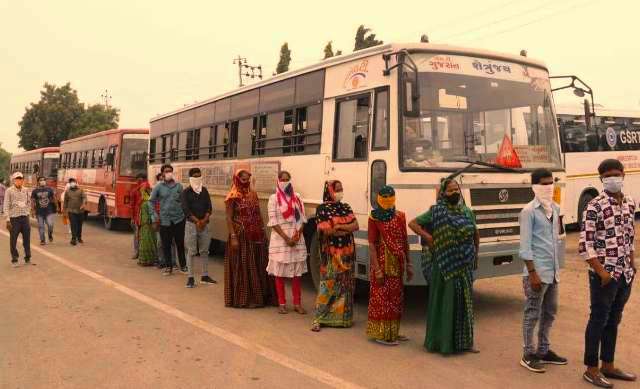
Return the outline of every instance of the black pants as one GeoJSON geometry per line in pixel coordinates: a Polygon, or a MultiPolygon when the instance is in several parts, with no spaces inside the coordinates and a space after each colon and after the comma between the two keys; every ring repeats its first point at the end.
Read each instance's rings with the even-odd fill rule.
{"type": "Polygon", "coordinates": [[[589,275],[591,311],[585,334],[585,343],[584,364],[589,367],[598,367],[599,359],[605,362],[610,363],[614,362],[618,326],[621,320],[624,307],[631,294],[632,285],[627,283],[623,274],[618,281],[613,280],[605,286],[601,286],[600,277],[590,270],[589,275]]]}
{"type": "Polygon", "coordinates": [[[11,225],[10,238],[10,250],[11,254],[12,262],[16,262],[19,258],[19,254],[17,248],[17,243],[18,235],[22,234],[23,244],[24,249],[25,253],[25,260],[31,259],[30,242],[30,222],[28,216],[19,216],[21,217],[10,218],[11,225]]]}
{"type": "Polygon", "coordinates": [[[69,212],[69,219],[72,237],[72,240],[78,240],[82,239],[82,227],[84,219],[84,213],[75,213],[69,212]]]}
{"type": "Polygon", "coordinates": [[[186,267],[186,262],[184,241],[185,227],[185,219],[176,224],[173,223],[168,226],[160,225],[160,232],[165,263],[164,266],[171,268],[172,264],[172,254],[171,250],[172,242],[175,242],[180,266],[182,268],[186,267]]]}

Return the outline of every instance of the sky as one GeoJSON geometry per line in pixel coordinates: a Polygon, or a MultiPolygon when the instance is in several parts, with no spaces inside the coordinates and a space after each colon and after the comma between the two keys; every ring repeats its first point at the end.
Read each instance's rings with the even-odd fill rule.
{"type": "MultiPolygon", "coordinates": [[[[276,67],[280,46],[287,41],[292,52],[291,69],[308,65],[322,59],[324,45],[331,39],[334,49],[352,52],[356,28],[363,23],[386,43],[419,41],[421,34],[427,34],[432,42],[485,49],[516,54],[526,48],[529,56],[545,61],[552,75],[576,74],[593,88],[597,104],[615,108],[640,109],[640,82],[637,71],[640,60],[640,42],[637,29],[640,2],[633,0],[460,0],[453,2],[425,0],[381,1],[268,1],[122,0],[96,1],[0,0],[0,143],[11,152],[18,152],[18,123],[30,103],[38,100],[44,82],[62,85],[68,82],[77,90],[81,101],[90,104],[99,103],[106,88],[111,98],[110,104],[121,109],[120,128],[147,128],[152,117],[233,89],[238,85],[237,69],[232,59],[240,54],[252,65],[262,64],[264,76],[270,76],[276,67]]],[[[580,102],[572,95],[565,93],[556,96],[556,102],[580,102]]]]}

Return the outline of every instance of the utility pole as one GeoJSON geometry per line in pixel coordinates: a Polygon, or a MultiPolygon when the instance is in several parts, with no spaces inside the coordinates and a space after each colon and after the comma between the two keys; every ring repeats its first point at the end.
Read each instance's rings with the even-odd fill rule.
{"type": "Polygon", "coordinates": [[[105,108],[108,110],[109,108],[109,103],[112,98],[107,89],[106,88],[104,92],[101,96],[101,97],[104,101],[105,108]]]}
{"type": "Polygon", "coordinates": [[[243,77],[251,78],[252,79],[257,78],[261,80],[262,78],[262,69],[261,65],[254,66],[252,65],[248,65],[246,58],[242,57],[239,55],[233,60],[233,64],[237,64],[238,66],[239,87],[244,86],[243,77]]]}

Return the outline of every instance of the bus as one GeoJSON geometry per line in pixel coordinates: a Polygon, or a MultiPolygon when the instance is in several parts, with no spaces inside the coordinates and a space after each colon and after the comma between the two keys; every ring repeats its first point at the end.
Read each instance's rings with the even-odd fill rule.
{"type": "MultiPolygon", "coordinates": [[[[309,247],[309,269],[316,285],[319,279],[319,247],[315,229],[315,209],[321,203],[324,180],[335,179],[342,181],[345,189],[344,201],[351,204],[361,229],[355,235],[357,247],[355,273],[360,280],[368,281],[369,267],[367,222],[379,189],[387,183],[395,188],[398,208],[411,220],[435,203],[442,178],[455,175],[462,187],[464,201],[475,211],[480,234],[479,266],[475,277],[484,278],[521,273],[524,265],[519,258],[519,212],[534,197],[530,185],[530,171],[542,167],[552,169],[556,178],[555,201],[561,203],[565,182],[555,112],[547,70],[544,63],[527,57],[445,45],[412,43],[382,45],[330,58],[150,119],[150,175],[155,174],[163,163],[173,163],[175,177],[186,184],[189,167],[200,167],[214,204],[212,238],[221,241],[227,240],[223,199],[230,187],[234,170],[244,168],[252,172],[253,185],[261,201],[262,212],[266,214],[266,200],[274,191],[278,171],[287,170],[292,174],[293,184],[304,200],[309,221],[305,230],[305,239],[309,247]]],[[[410,255],[416,269],[420,269],[421,245],[418,236],[409,231],[410,255]]],[[[426,281],[418,270],[411,285],[423,285],[426,281]]]]}
{"type": "MultiPolygon", "coordinates": [[[[47,185],[55,191],[57,186],[58,169],[59,161],[59,147],[45,147],[24,152],[12,155],[10,162],[10,171],[15,172],[19,171],[23,173],[24,177],[24,186],[30,190],[34,189],[37,185],[37,178],[41,176],[46,178],[47,185]]],[[[4,180],[10,177],[3,177],[4,180]]]]}
{"type": "Polygon", "coordinates": [[[147,171],[147,155],[149,143],[149,129],[112,129],[68,140],[62,142],[60,146],[60,168],[58,172],[58,197],[64,190],[65,186],[70,178],[75,178],[81,188],[86,191],[88,203],[86,213],[98,215],[103,219],[104,225],[107,229],[113,229],[119,221],[131,218],[130,192],[135,185],[136,176],[147,171]]]}
{"type": "Polygon", "coordinates": [[[640,110],[612,109],[596,104],[593,111],[595,115],[588,123],[585,119],[585,108],[581,105],[559,104],[557,108],[557,118],[560,132],[562,153],[564,157],[566,174],[566,195],[563,210],[568,225],[580,226],[583,213],[588,203],[601,192],[602,186],[597,169],[600,161],[610,158],[621,160],[625,168],[624,192],[636,200],[640,199],[640,110]]]}

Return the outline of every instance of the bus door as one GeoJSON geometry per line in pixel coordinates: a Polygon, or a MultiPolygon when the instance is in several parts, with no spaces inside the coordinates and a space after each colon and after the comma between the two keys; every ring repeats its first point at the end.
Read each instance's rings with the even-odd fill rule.
{"type": "Polygon", "coordinates": [[[368,154],[368,147],[371,130],[371,118],[372,92],[365,93],[336,99],[335,120],[333,144],[333,161],[329,178],[341,181],[344,187],[344,201],[350,205],[355,213],[363,215],[368,213],[368,185],[369,181],[368,154]]]}
{"type": "Polygon", "coordinates": [[[104,171],[104,180],[105,186],[107,190],[113,192],[115,191],[115,187],[117,175],[115,171],[117,164],[117,145],[111,145],[108,150],[106,167],[104,171]]]}

